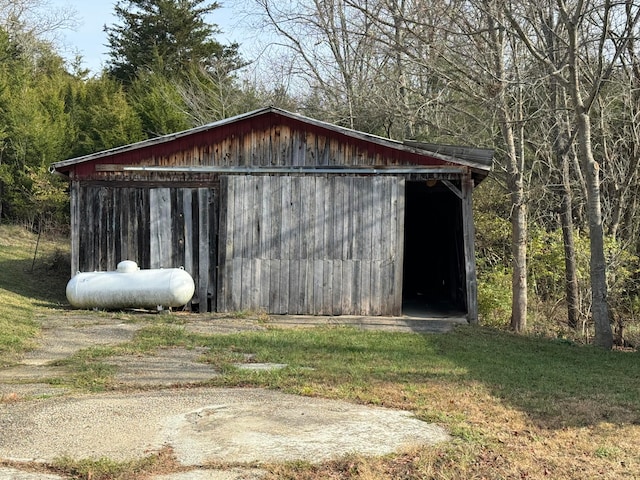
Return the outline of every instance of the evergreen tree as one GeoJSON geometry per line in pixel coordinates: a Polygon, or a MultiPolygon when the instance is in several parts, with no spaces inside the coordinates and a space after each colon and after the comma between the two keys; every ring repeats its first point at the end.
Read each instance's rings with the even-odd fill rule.
{"type": "Polygon", "coordinates": [[[140,73],[156,73],[171,78],[179,78],[196,66],[213,70],[218,69],[221,64],[227,66],[229,72],[241,65],[237,44],[223,46],[212,37],[219,32],[217,25],[206,22],[205,17],[219,7],[219,3],[202,0],[119,0],[115,6],[115,13],[120,22],[104,29],[108,33],[109,57],[107,72],[125,84],[131,84],[140,73]]]}

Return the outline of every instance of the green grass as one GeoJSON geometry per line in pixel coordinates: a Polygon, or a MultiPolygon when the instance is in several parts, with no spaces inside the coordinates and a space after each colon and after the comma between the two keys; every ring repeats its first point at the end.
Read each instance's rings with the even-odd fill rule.
{"type": "MultiPolygon", "coordinates": [[[[516,335],[487,328],[462,327],[447,335],[422,335],[376,331],[364,331],[339,327],[291,330],[277,329],[208,336],[188,333],[181,325],[161,324],[143,328],[131,343],[117,347],[89,349],[72,356],[76,371],[92,372],[91,365],[99,365],[103,357],[119,353],[144,353],[163,346],[204,347],[208,350],[203,359],[225,374],[211,381],[217,386],[256,386],[275,388],[294,393],[340,398],[371,404],[395,406],[400,401],[394,396],[384,395],[386,386],[397,386],[407,398],[414,396],[410,408],[429,417],[437,414],[429,411],[428,400],[419,396],[425,385],[444,383],[466,389],[479,389],[522,412],[537,422],[552,427],[589,425],[599,421],[621,421],[640,424],[640,359],[638,353],[600,350],[594,347],[516,335]],[[257,371],[237,369],[234,365],[246,361],[249,355],[252,362],[284,363],[289,366],[283,370],[257,371]],[[574,408],[575,404],[593,406],[587,411],[574,408]]],[[[95,382],[87,381],[89,385],[108,382],[104,379],[95,382]]],[[[105,372],[95,368],[97,376],[105,372]]]]}
{"type": "Polygon", "coordinates": [[[37,237],[19,226],[0,225],[0,365],[10,364],[23,352],[34,345],[34,339],[39,331],[37,316],[46,310],[58,306],[64,301],[64,287],[69,276],[68,264],[65,260],[66,243],[45,238],[40,240],[36,256],[37,237]]]}
{"type": "Polygon", "coordinates": [[[65,475],[69,478],[93,480],[131,480],[141,478],[148,478],[155,474],[162,474],[179,470],[174,458],[173,453],[170,449],[166,448],[157,453],[149,455],[143,458],[136,460],[118,462],[107,458],[77,460],[67,456],[58,457],[53,463],[50,468],[56,473],[65,475]]]}

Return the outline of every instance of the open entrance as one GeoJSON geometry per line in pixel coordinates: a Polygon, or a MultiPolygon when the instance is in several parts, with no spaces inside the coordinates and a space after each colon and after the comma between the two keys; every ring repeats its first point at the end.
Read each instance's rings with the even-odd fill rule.
{"type": "Polygon", "coordinates": [[[404,262],[403,269],[403,313],[413,315],[438,314],[436,315],[459,314],[465,311],[466,281],[465,277],[461,203],[458,197],[442,182],[408,181],[406,185],[404,262]]]}

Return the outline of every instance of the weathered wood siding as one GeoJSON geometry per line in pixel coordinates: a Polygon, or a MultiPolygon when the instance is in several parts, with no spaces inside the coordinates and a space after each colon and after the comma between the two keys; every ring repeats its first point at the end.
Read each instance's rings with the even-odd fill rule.
{"type": "Polygon", "coordinates": [[[218,207],[218,193],[214,188],[144,187],[125,187],[106,184],[79,184],[75,183],[71,193],[72,253],[72,271],[113,271],[121,260],[135,260],[141,268],[173,268],[183,266],[193,277],[196,284],[196,292],[192,301],[201,312],[215,307],[215,268],[217,255],[216,240],[218,207]]]}
{"type": "MultiPolygon", "coordinates": [[[[198,133],[169,142],[150,146],[137,150],[114,153],[104,165],[90,163],[78,165],[74,172],[75,179],[110,179],[117,165],[156,166],[206,166],[253,167],[283,166],[306,167],[357,166],[442,165],[447,162],[431,160],[421,155],[375,144],[364,140],[322,130],[302,123],[289,121],[279,124],[266,123],[255,121],[198,133]]],[[[120,179],[149,180],[153,176],[146,173],[119,172],[120,179]]]]}
{"type": "Polygon", "coordinates": [[[322,176],[225,176],[221,180],[222,203],[221,209],[218,311],[261,310],[276,314],[359,315],[397,315],[401,314],[404,216],[404,179],[395,177],[322,176]]]}

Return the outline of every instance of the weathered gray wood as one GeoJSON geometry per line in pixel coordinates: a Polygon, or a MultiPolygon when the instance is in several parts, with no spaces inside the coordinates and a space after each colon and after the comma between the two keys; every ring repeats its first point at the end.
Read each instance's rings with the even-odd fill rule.
{"type": "MultiPolygon", "coordinates": [[[[246,232],[242,229],[246,229],[244,212],[246,203],[244,178],[234,177],[230,177],[229,181],[234,187],[234,213],[233,222],[230,226],[233,245],[232,268],[233,268],[231,277],[232,287],[230,292],[232,300],[232,310],[236,311],[242,308],[243,285],[247,283],[250,279],[242,277],[245,273],[243,266],[243,261],[246,255],[246,232]]],[[[230,196],[229,202],[232,200],[230,196]]]]}
{"type": "Polygon", "coordinates": [[[233,301],[233,278],[236,273],[232,261],[235,257],[234,253],[233,233],[235,213],[235,184],[230,177],[225,176],[221,180],[221,190],[226,206],[224,218],[225,229],[221,230],[223,236],[221,240],[224,269],[224,274],[219,283],[222,285],[223,307],[220,311],[226,312],[234,310],[233,301]]]}
{"type": "Polygon", "coordinates": [[[250,309],[254,311],[259,311],[263,308],[261,290],[262,272],[262,268],[263,260],[259,258],[254,258],[250,260],[252,268],[252,278],[250,295],[251,297],[250,305],[250,309]]]}
{"type": "MultiPolygon", "coordinates": [[[[248,305],[280,313],[401,314],[405,179],[397,175],[413,175],[417,172],[388,172],[376,178],[374,167],[408,165],[411,160],[388,155],[384,145],[373,153],[367,136],[335,136],[324,129],[303,127],[304,121],[285,124],[240,130],[213,138],[207,145],[197,142],[180,152],[166,153],[159,147],[150,158],[122,158],[100,166],[86,177],[71,183],[72,271],[113,269],[123,258],[134,258],[142,268],[182,265],[193,272],[201,308],[208,308],[207,299],[217,302],[218,310],[243,309],[248,305]],[[171,172],[133,171],[123,168],[122,164],[182,167],[193,165],[208,167],[229,166],[343,166],[351,169],[339,172],[325,168],[324,172],[294,171],[250,171],[243,177],[237,172],[175,170],[171,172]],[[214,183],[227,172],[235,177],[221,178],[222,190],[216,193],[214,183]],[[367,172],[357,171],[357,165],[368,165],[367,172]]],[[[475,270],[471,208],[471,175],[461,181],[462,167],[457,170],[420,172],[419,177],[437,174],[462,201],[462,219],[467,301],[470,321],[477,317],[475,270]]]]}
{"type": "Polygon", "coordinates": [[[182,211],[183,219],[183,233],[184,243],[183,247],[184,251],[184,267],[187,272],[193,275],[193,241],[192,237],[193,233],[193,228],[192,189],[186,188],[182,190],[183,201],[182,202],[183,207],[182,211]]]}
{"type": "Polygon", "coordinates": [[[209,309],[208,305],[210,294],[214,288],[211,284],[210,270],[212,266],[210,263],[210,256],[211,252],[208,240],[211,234],[209,218],[209,193],[207,189],[198,189],[198,212],[199,234],[199,249],[198,253],[199,273],[198,291],[199,303],[199,312],[207,312],[209,309]]]}
{"type": "Polygon", "coordinates": [[[184,267],[185,261],[185,243],[184,220],[184,208],[182,191],[172,188],[170,191],[170,204],[171,206],[169,227],[171,232],[171,252],[169,253],[170,263],[171,267],[184,267]]]}
{"type": "Polygon", "coordinates": [[[119,213],[114,209],[116,190],[115,188],[109,188],[108,192],[106,208],[107,218],[108,223],[106,245],[107,270],[115,270],[118,264],[122,259],[120,256],[120,246],[118,243],[120,226],[118,225],[119,213]]]}
{"type": "Polygon", "coordinates": [[[270,308],[270,301],[271,295],[270,283],[271,269],[273,261],[274,260],[267,258],[260,259],[261,263],[261,276],[259,280],[259,285],[260,311],[269,312],[270,308]]]}
{"type": "MultiPolygon", "coordinates": [[[[228,307],[228,311],[239,311],[243,308],[242,301],[242,292],[243,284],[242,274],[243,258],[232,258],[229,262],[233,273],[231,277],[230,300],[228,307]]],[[[229,279],[225,280],[229,282],[229,279]]]]}
{"type": "Polygon", "coordinates": [[[326,202],[324,188],[324,184],[327,178],[321,177],[316,177],[314,185],[310,185],[312,194],[314,196],[315,204],[314,224],[311,228],[314,236],[313,257],[314,260],[322,260],[325,256],[324,229],[326,225],[325,212],[326,202]]]}
{"type": "MultiPolygon", "coordinates": [[[[322,308],[323,314],[328,315],[333,315],[333,305],[332,307],[333,295],[334,282],[333,273],[333,261],[331,260],[325,259],[322,266],[323,270],[323,291],[322,308]]],[[[325,229],[325,233],[328,229],[325,229]]]]}
{"type": "Polygon", "coordinates": [[[363,315],[369,314],[371,310],[371,267],[372,267],[370,259],[365,259],[360,262],[360,288],[361,294],[359,308],[359,313],[363,315]]]}
{"type": "Polygon", "coordinates": [[[71,269],[70,276],[74,277],[79,270],[79,259],[80,225],[81,219],[79,206],[80,204],[80,184],[77,182],[72,182],[70,189],[70,220],[71,236],[70,240],[71,258],[71,269]]]}
{"type": "Polygon", "coordinates": [[[304,302],[301,306],[301,313],[306,313],[310,314],[313,313],[314,284],[314,260],[311,258],[307,258],[304,263],[305,277],[304,296],[305,294],[304,302]]]}
{"type": "Polygon", "coordinates": [[[391,186],[392,209],[395,213],[395,229],[390,232],[391,236],[395,232],[396,236],[394,245],[395,255],[391,258],[394,277],[392,283],[392,290],[390,294],[391,305],[390,314],[400,316],[402,311],[403,264],[404,256],[405,213],[405,193],[406,183],[404,178],[398,178],[391,186]]]}
{"type": "Polygon", "coordinates": [[[334,259],[332,262],[332,268],[333,288],[330,303],[331,315],[342,315],[343,307],[342,299],[344,287],[343,282],[343,265],[345,261],[340,259],[334,259]]]}
{"type": "Polygon", "coordinates": [[[229,186],[228,177],[224,176],[220,179],[219,217],[218,232],[219,236],[217,258],[218,272],[217,291],[216,300],[218,312],[228,312],[228,285],[227,278],[231,278],[231,272],[227,265],[227,259],[232,257],[228,255],[228,249],[231,247],[227,232],[228,224],[227,219],[229,215],[229,208],[233,209],[233,200],[230,207],[228,202],[229,196],[229,186]]]}
{"type": "Polygon", "coordinates": [[[290,196],[288,206],[289,227],[291,231],[289,261],[289,292],[286,311],[291,314],[299,312],[299,305],[302,300],[302,286],[300,269],[301,259],[301,240],[306,233],[301,229],[302,224],[301,218],[304,213],[300,210],[301,202],[301,177],[290,177],[290,196]]]}
{"type": "Polygon", "coordinates": [[[217,303],[217,293],[218,271],[217,265],[218,251],[218,244],[219,220],[220,212],[219,208],[220,194],[218,188],[208,188],[207,191],[209,206],[208,212],[209,216],[209,225],[210,225],[208,237],[209,253],[209,286],[208,293],[211,298],[210,305],[210,310],[215,312],[217,303]]]}
{"type": "Polygon", "coordinates": [[[168,188],[150,189],[150,240],[149,238],[151,261],[150,268],[172,268],[170,260],[171,248],[171,214],[170,193],[168,188]]]}
{"type": "Polygon", "coordinates": [[[364,310],[362,307],[363,296],[361,278],[361,268],[362,260],[353,260],[352,263],[353,268],[352,271],[352,277],[349,281],[352,287],[352,296],[348,311],[352,314],[357,315],[362,314],[364,310]]]}
{"type": "Polygon", "coordinates": [[[341,293],[340,308],[341,314],[354,314],[354,307],[353,309],[354,302],[353,294],[354,282],[354,261],[350,259],[346,259],[341,262],[342,268],[342,277],[340,293],[341,293]]]}
{"type": "Polygon", "coordinates": [[[398,180],[392,177],[379,178],[361,177],[343,178],[335,176],[301,177],[266,176],[244,177],[229,177],[223,184],[227,195],[236,195],[226,201],[225,253],[224,264],[232,266],[223,281],[222,291],[231,290],[229,297],[235,309],[266,309],[269,313],[354,314],[387,314],[390,310],[399,311],[401,303],[396,304],[395,299],[402,296],[395,291],[402,286],[396,275],[402,270],[396,264],[402,260],[396,256],[401,247],[396,243],[403,237],[395,229],[404,225],[398,218],[405,213],[396,212],[398,201],[387,198],[394,192],[398,192],[398,180]],[[233,237],[233,244],[229,246],[228,237],[233,237]],[[230,204],[234,210],[231,216],[230,204]]]}
{"type": "Polygon", "coordinates": [[[311,311],[310,313],[318,315],[324,315],[323,302],[323,292],[324,282],[323,260],[314,259],[312,263],[313,273],[313,293],[311,311]]]}
{"type": "Polygon", "coordinates": [[[474,239],[475,233],[473,219],[472,202],[473,180],[469,174],[467,177],[462,179],[462,192],[463,196],[462,203],[462,215],[464,246],[465,260],[466,286],[467,319],[469,323],[478,324],[477,288],[474,239]]]}
{"type": "Polygon", "coordinates": [[[124,189],[116,189],[116,197],[115,204],[117,205],[115,213],[117,217],[115,235],[117,235],[116,250],[119,254],[120,260],[128,260],[132,259],[131,243],[129,236],[129,230],[131,213],[129,203],[129,189],[124,189]]]}

